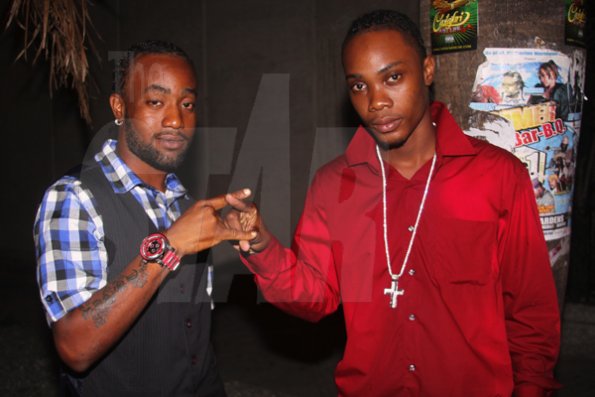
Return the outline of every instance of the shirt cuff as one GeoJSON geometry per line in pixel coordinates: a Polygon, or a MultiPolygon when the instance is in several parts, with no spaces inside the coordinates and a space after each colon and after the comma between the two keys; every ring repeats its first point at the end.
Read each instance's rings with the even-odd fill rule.
{"type": "Polygon", "coordinates": [[[50,324],[57,321],[64,316],[67,312],[59,297],[57,293],[52,291],[48,291],[45,295],[42,295],[42,303],[45,309],[47,322],[50,324]]]}
{"type": "Polygon", "coordinates": [[[242,253],[240,257],[245,266],[253,273],[259,277],[268,280],[274,279],[280,272],[289,267],[287,263],[285,249],[281,243],[272,235],[267,247],[260,252],[250,254],[246,253],[242,253]]]}

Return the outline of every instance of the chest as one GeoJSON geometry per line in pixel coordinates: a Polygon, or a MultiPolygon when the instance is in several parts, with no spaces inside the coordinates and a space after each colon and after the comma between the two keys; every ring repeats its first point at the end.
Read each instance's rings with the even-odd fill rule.
{"type": "Polygon", "coordinates": [[[434,174],[430,184],[426,200],[415,235],[413,231],[420,208],[426,181],[425,176],[408,180],[393,174],[387,175],[386,216],[384,215],[381,178],[367,169],[356,170],[348,180],[344,178],[338,179],[337,185],[328,187],[339,192],[336,199],[328,204],[328,224],[335,265],[344,286],[351,290],[369,289],[379,278],[385,281],[389,278],[386,261],[387,247],[394,274],[399,273],[406,254],[410,251],[409,266],[422,267],[433,282],[439,283],[443,280],[454,281],[468,281],[484,283],[497,272],[497,252],[501,213],[501,196],[502,182],[490,177],[489,171],[463,161],[442,163],[434,174]]]}

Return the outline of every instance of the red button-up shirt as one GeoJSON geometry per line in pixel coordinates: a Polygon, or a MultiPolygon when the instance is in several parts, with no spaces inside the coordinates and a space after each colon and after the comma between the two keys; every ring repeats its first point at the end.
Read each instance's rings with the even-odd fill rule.
{"type": "MultiPolygon", "coordinates": [[[[441,103],[433,103],[432,116],[437,125],[437,163],[409,261],[398,286],[404,290],[395,309],[389,307],[390,297],[383,293],[391,284],[387,268],[383,236],[382,181],[373,139],[363,128],[359,129],[344,154],[321,168],[312,182],[291,251],[275,240],[262,252],[245,258],[244,262],[256,275],[257,282],[267,300],[286,311],[313,322],[343,306],[347,338],[346,349],[334,375],[341,396],[435,396],[478,397],[501,396],[540,396],[558,386],[552,374],[559,348],[559,310],[547,251],[527,170],[511,153],[465,135],[441,103]]],[[[388,236],[393,273],[399,274],[423,193],[430,166],[429,161],[409,181],[387,164],[388,236]]]]}

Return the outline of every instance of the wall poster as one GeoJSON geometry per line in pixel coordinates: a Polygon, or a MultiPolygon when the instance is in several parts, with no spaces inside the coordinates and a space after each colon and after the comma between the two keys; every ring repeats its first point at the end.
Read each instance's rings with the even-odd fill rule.
{"type": "Polygon", "coordinates": [[[435,54],[468,50],[473,50],[477,48],[478,17],[478,0],[431,0],[430,16],[431,36],[432,53],[435,54]]]}
{"type": "Polygon", "coordinates": [[[570,235],[570,217],[577,145],[579,137],[585,74],[585,51],[577,50],[570,56],[556,51],[545,49],[486,48],[484,52],[486,61],[478,67],[474,83],[470,107],[475,110],[467,134],[483,139],[512,152],[526,165],[531,178],[546,240],[550,241],[570,235]]]}
{"type": "Polygon", "coordinates": [[[565,44],[583,47],[585,47],[585,36],[584,38],[586,19],[586,11],[584,5],[584,0],[565,0],[566,3],[565,8],[565,44]]]}

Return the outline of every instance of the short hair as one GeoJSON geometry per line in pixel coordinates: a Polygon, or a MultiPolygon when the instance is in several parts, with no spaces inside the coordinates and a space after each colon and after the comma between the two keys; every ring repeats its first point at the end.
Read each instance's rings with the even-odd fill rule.
{"type": "Polygon", "coordinates": [[[414,48],[418,53],[422,63],[426,56],[426,50],[423,38],[418,26],[406,15],[400,12],[392,10],[381,10],[383,9],[370,12],[361,16],[353,21],[344,39],[342,46],[342,54],[348,42],[355,36],[362,33],[373,31],[390,30],[394,30],[402,33],[404,37],[414,48]]]}
{"type": "Polygon", "coordinates": [[[503,77],[511,77],[513,80],[513,82],[523,88],[525,87],[524,81],[521,74],[519,72],[515,71],[508,71],[503,74],[503,77]]]}
{"type": "Polygon", "coordinates": [[[190,66],[194,69],[194,65],[192,61],[185,51],[173,43],[159,40],[146,40],[134,44],[129,47],[126,54],[128,55],[116,60],[113,73],[113,84],[112,88],[113,92],[122,94],[124,87],[129,76],[130,66],[133,61],[140,56],[148,54],[161,54],[179,56],[186,60],[190,66]]]}

